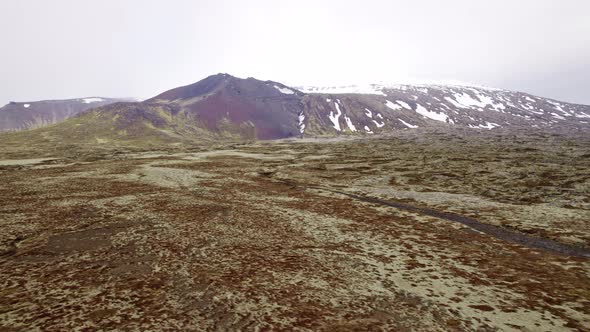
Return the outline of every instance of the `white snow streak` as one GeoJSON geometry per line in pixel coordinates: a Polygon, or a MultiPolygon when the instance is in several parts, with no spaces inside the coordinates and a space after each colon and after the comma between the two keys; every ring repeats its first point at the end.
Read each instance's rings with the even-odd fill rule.
{"type": "Polygon", "coordinates": [[[385,105],[389,108],[393,110],[401,110],[402,108],[401,106],[388,100],[386,100],[386,104],[385,105]]]}
{"type": "Polygon", "coordinates": [[[416,112],[426,117],[437,121],[446,122],[447,118],[448,118],[446,114],[429,111],[425,108],[419,104],[417,104],[417,107],[416,112]]]}
{"type": "Polygon", "coordinates": [[[451,98],[449,97],[445,97],[445,101],[446,100],[452,104],[453,104],[453,106],[460,108],[470,108],[468,107],[463,105],[457,102],[451,98]]]}
{"type": "Polygon", "coordinates": [[[344,118],[346,123],[348,127],[352,132],[356,132],[357,130],[355,126],[353,125],[351,120],[348,116],[344,115],[344,118]]]}
{"type": "Polygon", "coordinates": [[[556,110],[557,110],[565,114],[569,114],[563,109],[561,104],[556,102],[548,101],[548,103],[552,104],[556,110]]]}
{"type": "Polygon", "coordinates": [[[341,128],[339,122],[339,118],[342,114],[338,102],[334,102],[337,112],[337,114],[334,114],[333,111],[330,111],[329,117],[334,127],[337,131],[341,131],[341,128]]]}
{"type": "Polygon", "coordinates": [[[560,115],[556,113],[551,113],[553,116],[554,117],[558,119],[565,120],[565,118],[560,115]]]}
{"type": "Polygon", "coordinates": [[[379,123],[378,121],[374,120],[372,120],[376,125],[379,129],[380,128],[384,126],[386,124],[383,122],[379,123]]]}
{"type": "Polygon", "coordinates": [[[286,88],[282,88],[276,85],[274,85],[274,88],[281,92],[281,93],[286,94],[295,94],[295,92],[294,91],[290,89],[285,87],[286,88]]]}
{"type": "Polygon", "coordinates": [[[402,101],[398,100],[396,102],[403,107],[409,110],[412,110],[411,106],[408,104],[402,101]]]}
{"type": "Polygon", "coordinates": [[[469,126],[470,128],[483,129],[488,129],[490,130],[496,127],[500,127],[500,125],[495,123],[486,122],[486,124],[485,125],[479,124],[481,125],[475,126],[470,124],[469,126]]]}
{"type": "Polygon", "coordinates": [[[307,86],[301,87],[295,87],[299,90],[306,93],[312,93],[335,94],[369,94],[386,96],[382,90],[384,87],[380,85],[376,84],[370,84],[368,85],[352,85],[344,86],[322,87],[307,86]]]}
{"type": "Polygon", "coordinates": [[[502,111],[506,109],[506,106],[501,103],[495,104],[492,97],[487,96],[480,93],[477,90],[471,89],[475,94],[477,99],[473,98],[468,94],[464,92],[454,94],[455,100],[450,97],[445,97],[445,99],[456,107],[461,108],[470,108],[477,107],[480,111],[484,111],[482,109],[489,105],[497,111],[502,111]]]}
{"type": "Polygon", "coordinates": [[[410,124],[404,121],[405,120],[398,119],[399,121],[403,123],[406,127],[414,129],[412,128],[418,128],[418,126],[410,124]]]}
{"type": "Polygon", "coordinates": [[[302,111],[298,118],[299,120],[299,129],[301,134],[303,134],[305,130],[305,123],[304,125],[305,116],[302,111]]]}
{"type": "Polygon", "coordinates": [[[83,103],[90,104],[90,103],[101,102],[105,101],[104,99],[95,97],[91,97],[93,98],[85,98],[83,99],[83,103]]]}

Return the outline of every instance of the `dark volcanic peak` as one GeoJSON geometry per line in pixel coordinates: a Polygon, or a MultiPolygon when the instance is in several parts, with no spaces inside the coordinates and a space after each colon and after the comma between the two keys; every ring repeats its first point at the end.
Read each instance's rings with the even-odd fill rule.
{"type": "Polygon", "coordinates": [[[263,81],[250,77],[246,79],[238,78],[221,72],[220,74],[212,75],[204,79],[193,84],[176,88],[165,92],[146,101],[153,102],[184,101],[196,98],[200,98],[217,93],[234,96],[252,97],[256,98],[261,97],[279,97],[303,95],[302,93],[277,82],[269,81],[263,81]]]}
{"type": "Polygon", "coordinates": [[[212,75],[202,80],[192,84],[172,89],[167,91],[147,100],[147,102],[159,101],[169,101],[187,99],[201,96],[213,93],[222,86],[222,85],[233,77],[231,75],[219,73],[221,74],[212,75]]]}
{"type": "Polygon", "coordinates": [[[196,83],[167,91],[144,102],[147,106],[168,105],[179,111],[172,115],[175,128],[182,125],[177,121],[184,121],[183,126],[197,127],[208,134],[226,137],[238,137],[250,139],[270,139],[292,137],[299,133],[297,117],[303,112],[303,104],[301,100],[305,94],[277,82],[269,81],[262,81],[251,77],[244,79],[221,73],[210,76],[196,83]]]}

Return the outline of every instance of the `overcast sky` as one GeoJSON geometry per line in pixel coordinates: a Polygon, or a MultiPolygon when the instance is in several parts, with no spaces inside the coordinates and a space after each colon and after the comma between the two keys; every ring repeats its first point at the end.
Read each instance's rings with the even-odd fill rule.
{"type": "Polygon", "coordinates": [[[566,101],[590,104],[590,0],[404,0],[367,0],[357,1],[335,0],[260,1],[256,0],[158,0],[0,0],[0,103],[89,96],[102,96],[147,98],[174,87],[195,82],[211,74],[226,72],[236,76],[269,79],[292,85],[316,85],[382,82],[430,81],[458,81],[522,91],[566,101]]]}

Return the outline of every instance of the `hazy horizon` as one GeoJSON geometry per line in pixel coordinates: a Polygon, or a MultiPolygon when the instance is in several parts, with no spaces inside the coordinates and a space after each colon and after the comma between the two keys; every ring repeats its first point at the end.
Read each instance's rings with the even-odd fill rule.
{"type": "Polygon", "coordinates": [[[272,1],[256,1],[245,3],[235,0],[213,1],[130,1],[21,0],[0,3],[0,10],[5,14],[0,24],[0,36],[6,47],[0,65],[0,102],[74,98],[91,96],[148,98],[175,87],[189,84],[222,71],[235,76],[277,81],[289,85],[347,85],[356,83],[457,82],[514,90],[573,103],[590,104],[590,22],[587,18],[590,3],[581,0],[555,1],[497,1],[486,3],[462,0],[446,1],[387,1],[383,0],[280,3],[272,1]]]}

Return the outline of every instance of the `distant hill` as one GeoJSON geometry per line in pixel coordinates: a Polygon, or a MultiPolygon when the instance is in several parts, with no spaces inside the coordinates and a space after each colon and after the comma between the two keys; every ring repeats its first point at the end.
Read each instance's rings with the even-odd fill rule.
{"type": "Polygon", "coordinates": [[[0,131],[13,131],[24,130],[42,127],[60,122],[73,116],[92,108],[107,105],[115,102],[124,101],[130,99],[120,99],[96,97],[61,100],[52,100],[25,102],[12,102],[0,108],[0,131]]]}

